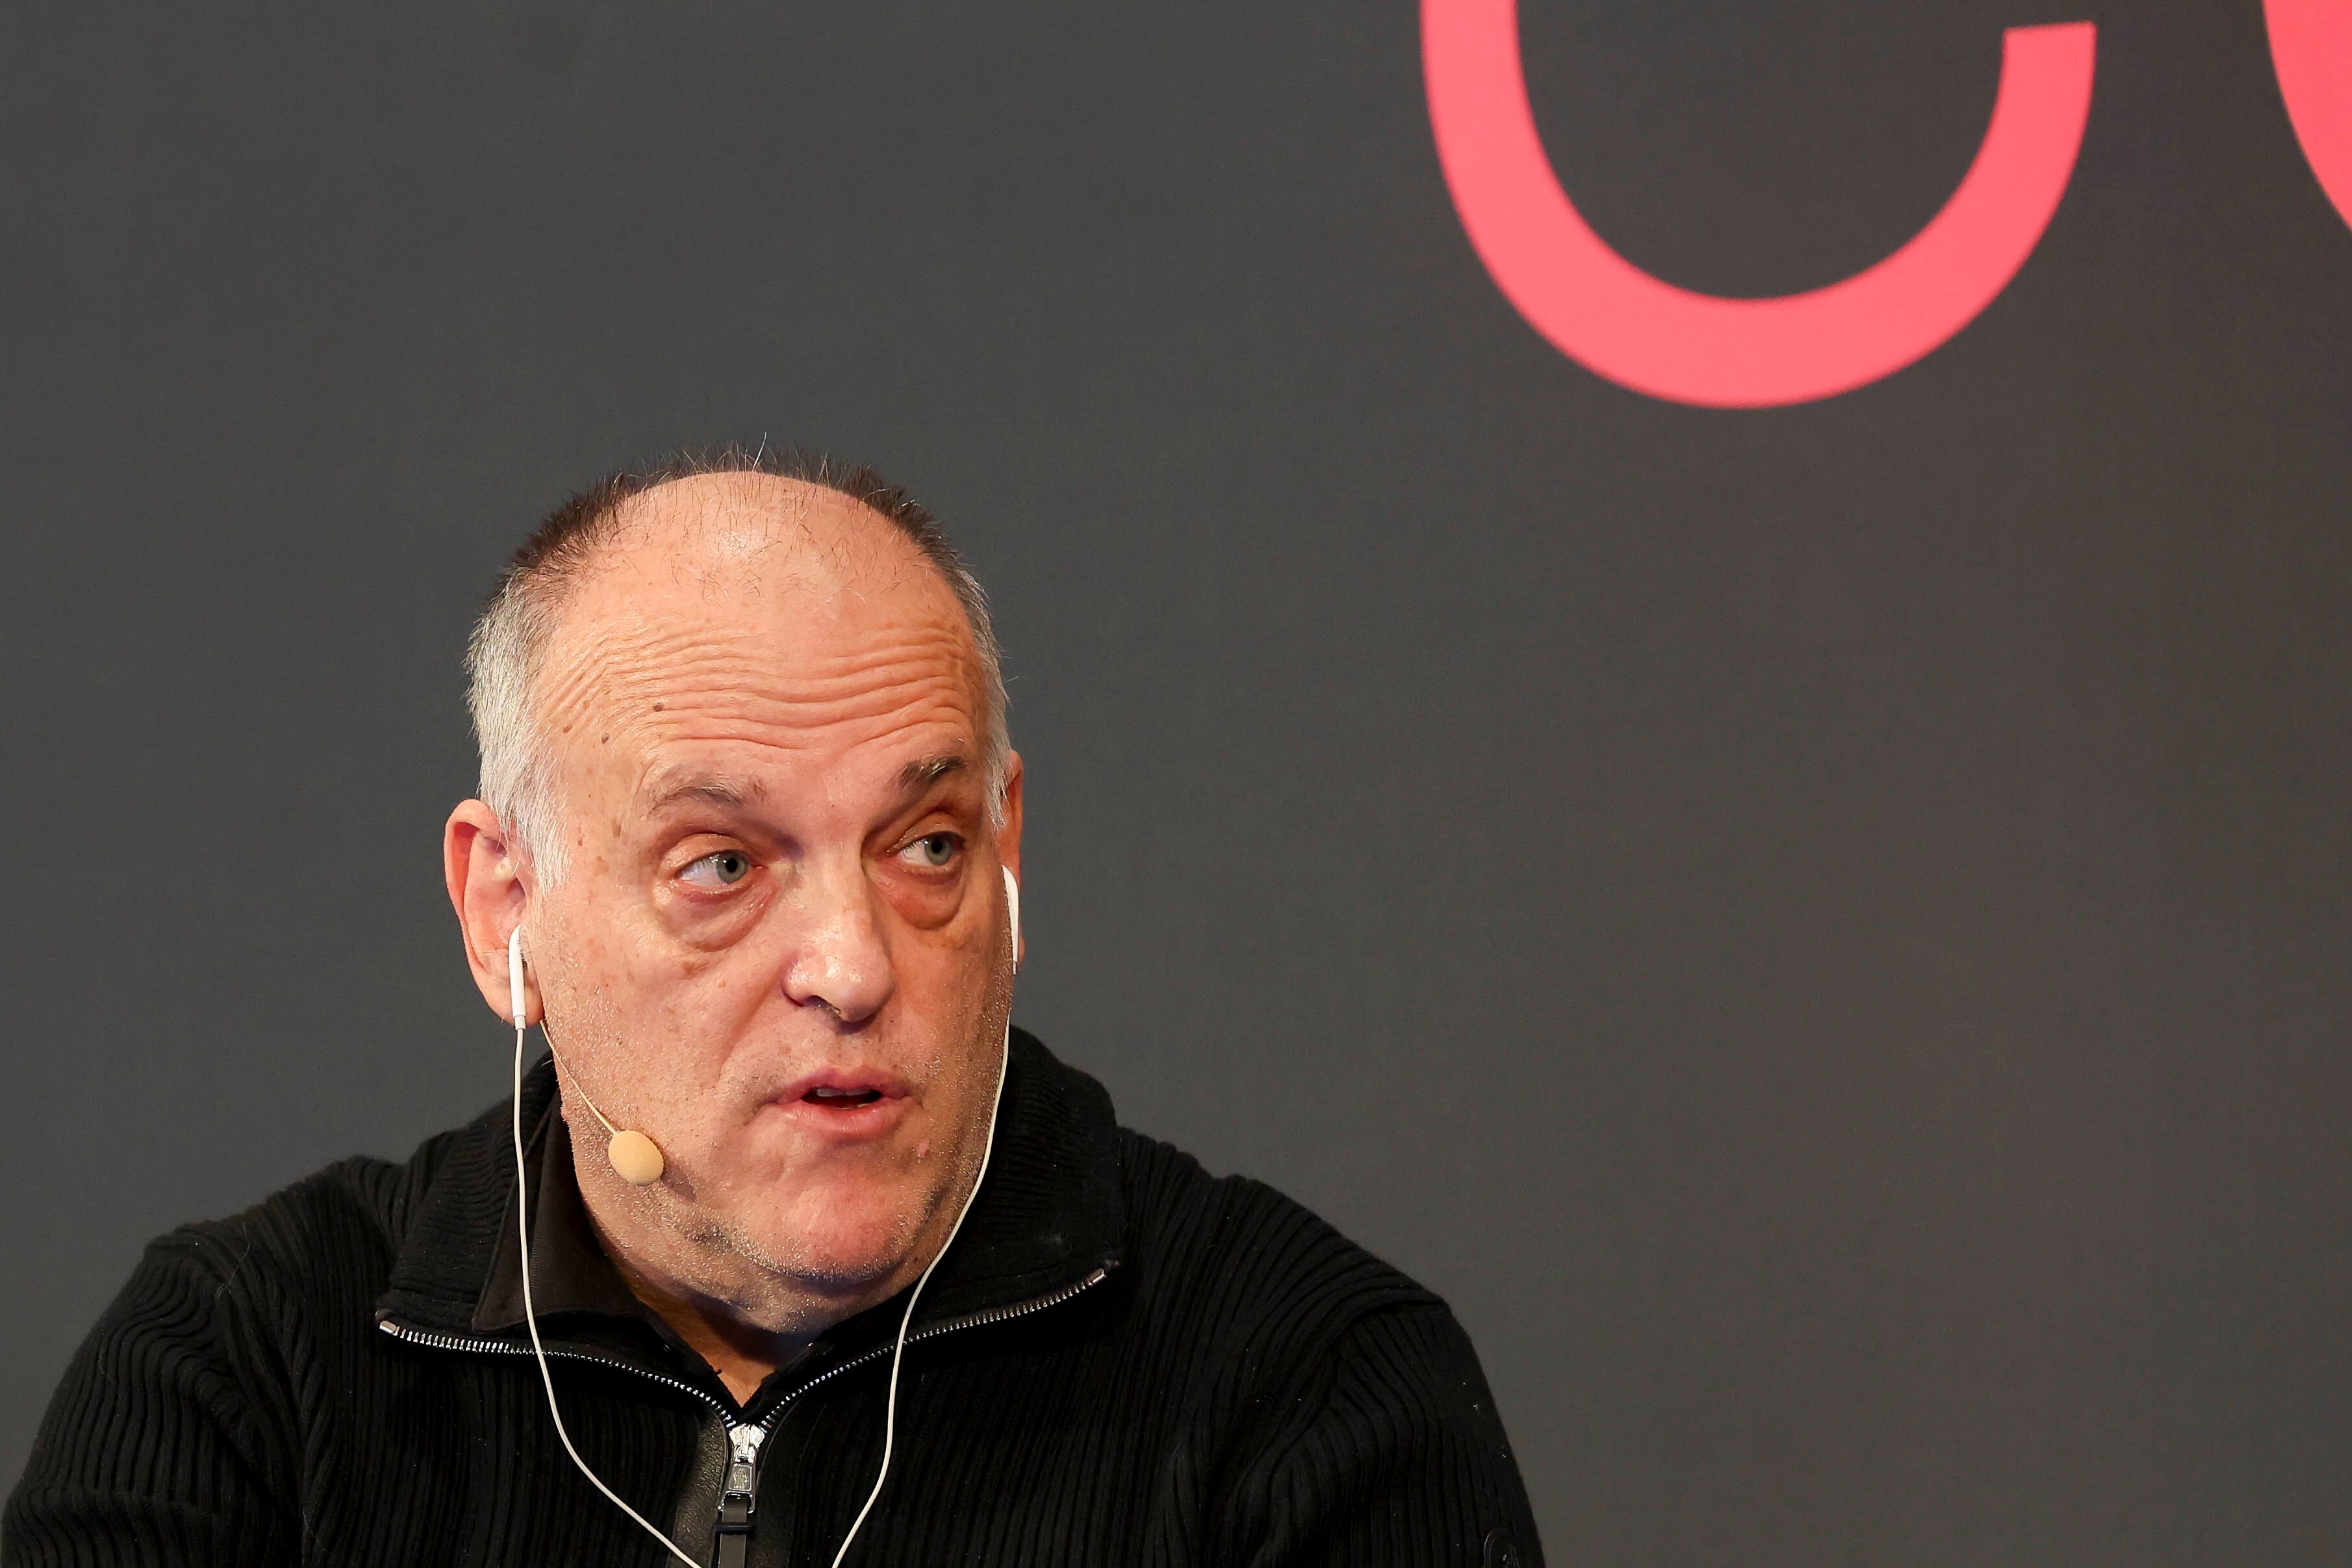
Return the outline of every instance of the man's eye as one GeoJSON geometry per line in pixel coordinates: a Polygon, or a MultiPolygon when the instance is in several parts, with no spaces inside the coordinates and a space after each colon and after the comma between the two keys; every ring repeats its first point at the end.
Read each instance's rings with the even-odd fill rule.
{"type": "Polygon", "coordinates": [[[740,881],[752,868],[749,855],[740,850],[724,850],[703,857],[688,867],[685,874],[688,880],[698,880],[697,873],[707,873],[699,879],[707,883],[714,880],[719,886],[731,886],[740,881]]]}
{"type": "Polygon", "coordinates": [[[940,868],[951,864],[961,845],[958,836],[951,833],[941,832],[927,836],[912,843],[906,852],[919,863],[933,868],[940,868]]]}

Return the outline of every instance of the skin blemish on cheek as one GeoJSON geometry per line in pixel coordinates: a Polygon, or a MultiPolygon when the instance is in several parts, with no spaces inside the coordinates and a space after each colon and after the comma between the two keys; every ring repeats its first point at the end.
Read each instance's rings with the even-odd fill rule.
{"type": "Polygon", "coordinates": [[[919,1142],[915,1151],[915,1157],[919,1160],[928,1158],[929,1151],[929,1142],[926,1140],[919,1142]]]}

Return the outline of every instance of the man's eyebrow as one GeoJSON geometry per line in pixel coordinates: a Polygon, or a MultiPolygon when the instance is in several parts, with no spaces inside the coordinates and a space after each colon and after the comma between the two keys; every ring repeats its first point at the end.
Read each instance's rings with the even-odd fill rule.
{"type": "Polygon", "coordinates": [[[968,760],[961,754],[946,753],[908,763],[899,772],[899,789],[902,796],[909,797],[921,794],[941,780],[965,772],[969,767],[968,760]]]}
{"type": "Polygon", "coordinates": [[[758,782],[723,774],[698,773],[670,773],[657,777],[647,784],[652,797],[645,811],[649,816],[681,802],[689,800],[737,809],[764,799],[765,792],[758,782]]]}
{"type": "MultiPolygon", "coordinates": [[[[653,815],[683,801],[694,801],[735,809],[766,802],[766,793],[760,782],[727,774],[695,772],[677,772],[661,774],[648,783],[646,815],[653,815]]],[[[966,772],[971,765],[967,758],[958,753],[945,753],[908,763],[899,771],[898,784],[901,797],[914,797],[941,781],[966,772]]]]}

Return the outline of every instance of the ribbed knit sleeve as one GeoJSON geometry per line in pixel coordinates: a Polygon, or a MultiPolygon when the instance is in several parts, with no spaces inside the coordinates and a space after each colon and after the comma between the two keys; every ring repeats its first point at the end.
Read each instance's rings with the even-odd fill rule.
{"type": "Polygon", "coordinates": [[[293,1496],[290,1428],[266,1372],[279,1363],[279,1350],[243,1268],[253,1245],[226,1226],[185,1227],[151,1244],[132,1276],[78,1352],[40,1426],[26,1469],[0,1523],[0,1563],[10,1568],[79,1568],[150,1563],[270,1565],[297,1562],[300,1522],[280,1500],[293,1496]]]}
{"type": "Polygon", "coordinates": [[[1296,1365],[1283,1384],[1266,1391],[1256,1453],[1244,1464],[1229,1495],[1224,1560],[1255,1568],[1301,1568],[1328,1564],[1459,1564],[1465,1568],[1537,1568],[1541,1562],[1531,1512],[1488,1387],[1468,1340],[1448,1309],[1431,1305],[1385,1309],[1356,1319],[1319,1354],[1296,1365]]]}

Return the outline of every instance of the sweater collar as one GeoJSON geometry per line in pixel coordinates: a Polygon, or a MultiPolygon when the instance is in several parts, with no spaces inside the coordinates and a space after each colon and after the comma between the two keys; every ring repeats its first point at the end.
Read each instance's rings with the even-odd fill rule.
{"type": "MultiPolygon", "coordinates": [[[[920,1322],[926,1324],[1047,1296],[1115,1263],[1125,1220],[1114,1114],[1108,1095],[1092,1078],[1062,1063],[1025,1030],[1014,1029],[991,1166],[969,1217],[924,1293],[920,1322]]],[[[515,1171],[508,1104],[504,1102],[426,1147],[420,1167],[442,1146],[415,1202],[376,1317],[446,1334],[503,1337],[523,1333],[514,1195],[515,1171]]],[[[527,1161],[531,1170],[532,1285],[544,1334],[556,1313],[586,1327],[629,1316],[649,1323],[596,1241],[572,1175],[551,1062],[543,1058],[524,1079],[521,1100],[527,1161]]],[[[837,1326],[827,1340],[868,1338],[879,1307],[837,1326]]]]}

